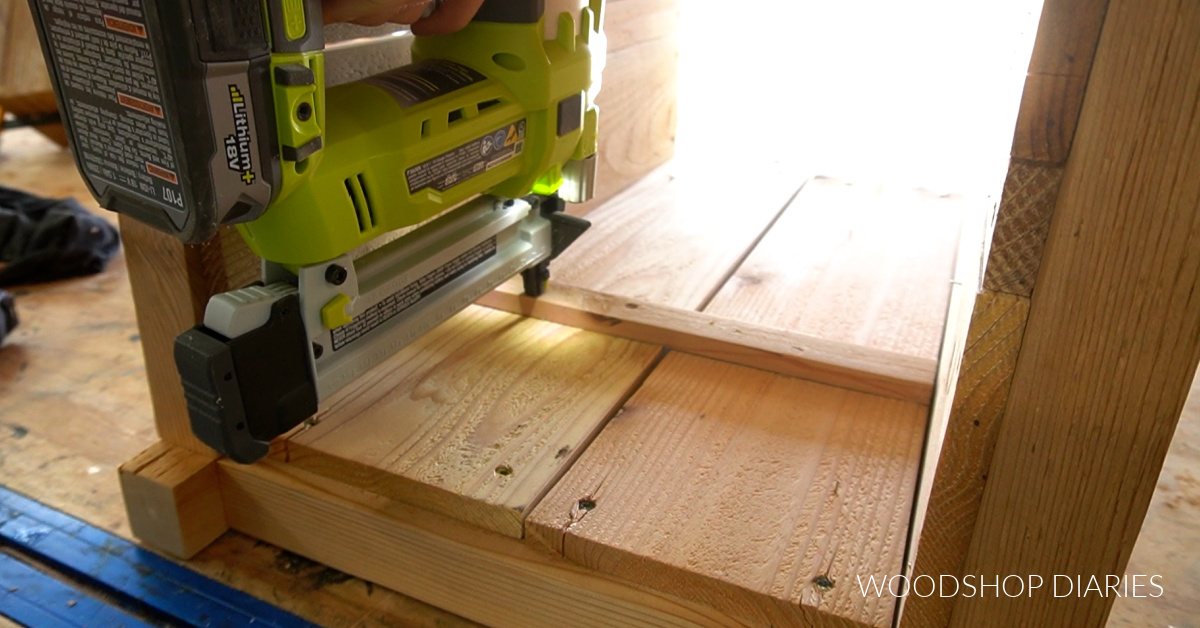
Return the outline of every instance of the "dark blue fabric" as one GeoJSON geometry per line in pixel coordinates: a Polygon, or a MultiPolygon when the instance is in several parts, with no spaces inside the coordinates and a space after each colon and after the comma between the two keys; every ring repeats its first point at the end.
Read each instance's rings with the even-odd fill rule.
{"type": "Polygon", "coordinates": [[[120,248],[118,231],[104,220],[86,210],[74,199],[46,199],[0,185],[0,261],[7,265],[0,270],[0,286],[6,286],[37,283],[99,273],[120,248]]]}

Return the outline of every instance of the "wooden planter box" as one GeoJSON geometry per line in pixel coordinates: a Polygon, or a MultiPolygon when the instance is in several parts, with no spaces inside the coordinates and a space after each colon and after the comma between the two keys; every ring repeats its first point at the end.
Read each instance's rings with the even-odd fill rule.
{"type": "Polygon", "coordinates": [[[669,156],[676,2],[611,1],[611,49],[605,91],[605,201],[591,209],[596,228],[555,266],[555,290],[534,302],[506,285],[326,402],[315,421],[278,440],[268,461],[249,467],[218,459],[191,436],[170,353],[174,335],[196,322],[209,295],[250,281],[257,267],[231,232],[201,247],[185,247],[133,223],[122,224],[161,442],[122,467],[122,484],[134,533],[151,546],[187,558],[231,528],[486,624],[873,626],[912,626],[1100,625],[1112,601],[1104,598],[907,598],[862,594],[856,578],[952,574],[1122,574],[1200,355],[1200,302],[1191,297],[1200,279],[1200,180],[1195,99],[1200,86],[1200,9],[1162,1],[1051,0],[1047,3],[1024,99],[1005,196],[995,217],[955,198],[928,198],[782,174],[738,204],[739,220],[708,224],[697,210],[709,170],[685,158],[645,175],[669,156]],[[915,222],[926,247],[889,246],[890,219],[915,222]],[[854,291],[830,278],[865,275],[855,264],[881,269],[876,285],[854,291]],[[837,243],[806,226],[818,214],[856,236],[837,243]]]}

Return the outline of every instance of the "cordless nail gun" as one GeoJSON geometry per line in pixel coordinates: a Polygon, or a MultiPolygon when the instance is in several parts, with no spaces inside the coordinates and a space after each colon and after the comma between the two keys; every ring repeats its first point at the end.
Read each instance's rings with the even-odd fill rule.
{"type": "Polygon", "coordinates": [[[251,463],[267,455],[270,441],[316,414],[317,403],[507,279],[521,273],[528,294],[539,295],[548,277],[548,264],[590,225],[561,211],[564,203],[589,199],[595,175],[598,113],[594,103],[606,49],[601,27],[603,0],[573,0],[576,8],[547,15],[546,0],[486,0],[472,22],[458,33],[414,38],[412,64],[351,84],[325,89],[321,0],[29,0],[79,169],[100,204],[193,244],[213,236],[219,225],[236,225],[248,246],[264,260],[261,284],[211,297],[201,325],[178,336],[174,350],[195,435],[236,462],[251,463]],[[394,231],[421,225],[396,239],[394,231]]]}

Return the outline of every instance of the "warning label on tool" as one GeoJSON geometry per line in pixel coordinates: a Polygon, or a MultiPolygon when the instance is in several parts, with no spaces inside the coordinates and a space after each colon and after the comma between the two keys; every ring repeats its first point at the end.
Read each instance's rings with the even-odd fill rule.
{"type": "Polygon", "coordinates": [[[95,2],[88,0],[37,0],[65,106],[74,134],[74,149],[82,163],[84,173],[98,189],[111,183],[178,210],[172,215],[181,226],[185,215],[176,155],[169,132],[157,65],[147,36],[143,0],[95,2]]]}
{"type": "Polygon", "coordinates": [[[410,195],[429,188],[442,192],[511,160],[523,152],[527,121],[523,119],[507,125],[473,141],[409,168],[405,172],[410,195]]]}
{"type": "Polygon", "coordinates": [[[362,81],[382,88],[394,97],[402,107],[410,107],[466,87],[485,80],[485,76],[466,66],[448,60],[425,60],[371,77],[362,81]]]}
{"type": "Polygon", "coordinates": [[[357,317],[350,323],[331,331],[331,340],[334,351],[338,351],[419,302],[426,297],[494,256],[497,250],[497,238],[493,236],[469,249],[449,262],[425,275],[386,298],[357,317]]]}

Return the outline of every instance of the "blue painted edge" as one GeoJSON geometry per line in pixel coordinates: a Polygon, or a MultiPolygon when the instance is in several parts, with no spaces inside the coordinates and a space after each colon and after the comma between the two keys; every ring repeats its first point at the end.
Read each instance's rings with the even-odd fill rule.
{"type": "Polygon", "coordinates": [[[316,625],[265,602],[215,581],[87,523],[0,486],[0,542],[122,599],[145,606],[182,624],[202,628],[233,628],[250,625],[274,628],[316,628],[316,625]]]}
{"type": "Polygon", "coordinates": [[[151,624],[103,601],[51,575],[38,570],[7,554],[0,554],[0,614],[26,626],[78,628],[97,626],[132,628],[154,628],[151,624]]]}

